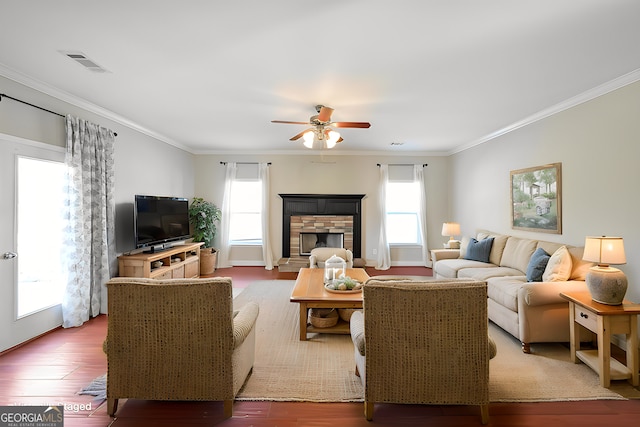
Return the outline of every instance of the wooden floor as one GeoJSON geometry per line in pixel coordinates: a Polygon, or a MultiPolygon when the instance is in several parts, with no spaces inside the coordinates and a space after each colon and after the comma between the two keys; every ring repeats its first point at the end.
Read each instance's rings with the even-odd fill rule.
{"type": "MultiPolygon", "coordinates": [[[[188,426],[276,426],[280,427],[323,426],[410,426],[421,425],[444,426],[469,426],[480,425],[479,409],[475,407],[455,406],[426,406],[379,404],[375,407],[374,421],[368,423],[363,417],[363,403],[235,402],[233,418],[222,419],[222,404],[218,402],[177,402],[121,401],[115,420],[106,415],[106,404],[89,397],[76,394],[94,378],[106,373],[106,358],[102,351],[102,343],[106,334],[107,316],[101,315],[78,328],[57,330],[0,356],[0,405],[38,405],[65,404],[65,427],[89,427],[98,426],[132,427],[151,426],[165,427],[188,426]]],[[[491,403],[490,408],[490,426],[614,426],[619,427],[640,425],[640,401],[599,401],[536,403],[491,403]]],[[[236,287],[245,287],[253,280],[295,278],[295,273],[270,272],[258,267],[235,267],[230,269],[218,270],[216,274],[233,277],[236,287]]],[[[430,275],[430,269],[417,268],[396,268],[383,272],[369,270],[369,274],[397,274],[430,275]]]]}

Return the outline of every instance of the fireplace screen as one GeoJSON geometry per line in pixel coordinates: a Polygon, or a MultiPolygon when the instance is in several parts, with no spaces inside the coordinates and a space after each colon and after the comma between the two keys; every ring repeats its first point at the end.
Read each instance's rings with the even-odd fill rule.
{"type": "Polygon", "coordinates": [[[317,247],[331,247],[344,248],[344,233],[300,233],[299,245],[300,243],[299,251],[300,255],[310,255],[311,250],[317,247]]]}

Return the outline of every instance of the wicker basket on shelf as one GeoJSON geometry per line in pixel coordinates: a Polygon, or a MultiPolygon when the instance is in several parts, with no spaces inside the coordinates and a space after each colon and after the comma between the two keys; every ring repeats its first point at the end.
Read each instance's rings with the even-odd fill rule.
{"type": "Polygon", "coordinates": [[[341,308],[337,310],[340,318],[341,319],[346,322],[349,322],[352,315],[355,311],[363,311],[360,309],[341,308]]]}
{"type": "Polygon", "coordinates": [[[319,328],[324,328],[331,327],[336,325],[339,317],[336,309],[330,308],[329,309],[311,308],[309,315],[309,321],[312,326],[319,328]]]}

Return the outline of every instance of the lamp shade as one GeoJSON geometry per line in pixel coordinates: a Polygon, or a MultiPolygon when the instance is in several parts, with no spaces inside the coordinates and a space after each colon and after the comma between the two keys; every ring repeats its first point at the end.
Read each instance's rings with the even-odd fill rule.
{"type": "Polygon", "coordinates": [[[444,222],[442,228],[442,236],[447,236],[451,237],[455,236],[460,235],[461,231],[460,230],[460,225],[459,223],[451,222],[444,222]]]}
{"type": "Polygon", "coordinates": [[[623,264],[627,263],[624,249],[623,238],[619,237],[612,237],[602,236],[600,237],[586,237],[585,242],[585,247],[583,256],[583,260],[597,263],[598,265],[623,264]]]}

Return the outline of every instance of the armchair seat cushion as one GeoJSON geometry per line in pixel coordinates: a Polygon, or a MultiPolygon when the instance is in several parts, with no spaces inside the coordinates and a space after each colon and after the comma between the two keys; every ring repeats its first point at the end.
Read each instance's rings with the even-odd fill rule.
{"type": "Polygon", "coordinates": [[[240,346],[250,334],[254,327],[259,313],[259,308],[258,304],[254,302],[250,302],[245,305],[235,312],[234,313],[233,327],[234,337],[234,349],[240,346]]]}
{"type": "Polygon", "coordinates": [[[365,345],[364,322],[364,316],[361,311],[357,311],[352,314],[350,321],[350,331],[351,337],[355,347],[358,351],[360,355],[365,356],[365,345]]]}

